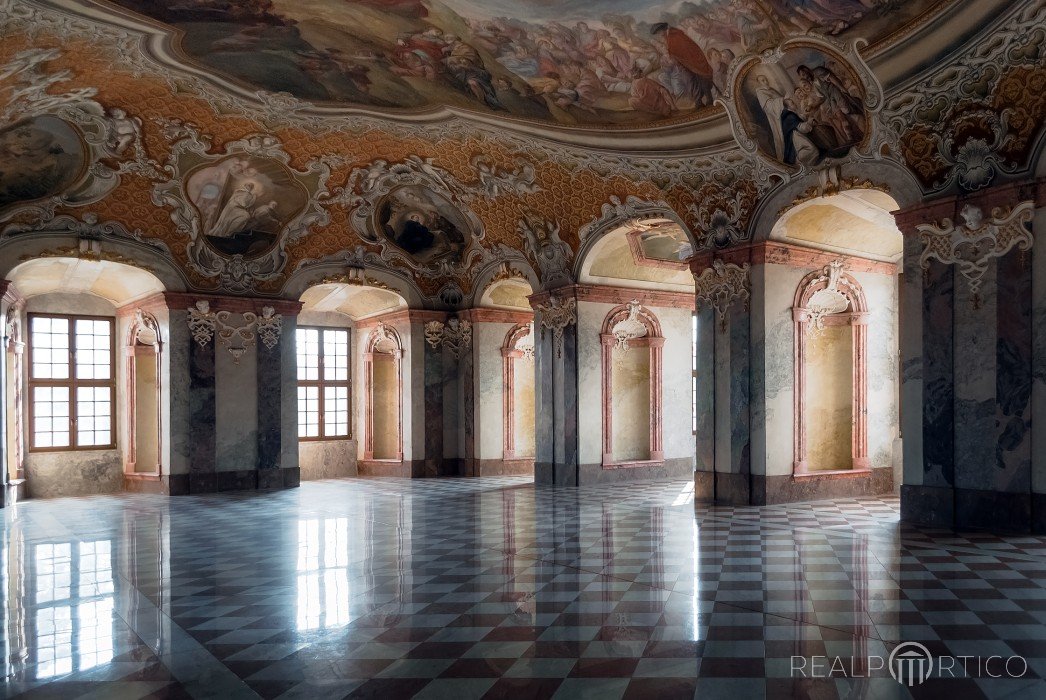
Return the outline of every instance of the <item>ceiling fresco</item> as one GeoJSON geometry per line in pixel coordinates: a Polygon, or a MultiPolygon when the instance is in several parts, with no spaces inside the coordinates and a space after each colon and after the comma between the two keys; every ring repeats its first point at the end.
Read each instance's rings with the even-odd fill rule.
{"type": "Polygon", "coordinates": [[[932,0],[699,0],[637,3],[633,0],[359,0],[183,0],[172,4],[147,0],[109,0],[114,4],[175,29],[174,52],[226,78],[256,89],[288,94],[308,102],[368,108],[384,112],[421,112],[442,106],[564,126],[612,126],[638,128],[685,119],[712,107],[716,99],[730,91],[726,83],[731,62],[738,56],[767,49],[794,35],[812,32],[847,38],[882,39],[940,3],[932,0]]]}

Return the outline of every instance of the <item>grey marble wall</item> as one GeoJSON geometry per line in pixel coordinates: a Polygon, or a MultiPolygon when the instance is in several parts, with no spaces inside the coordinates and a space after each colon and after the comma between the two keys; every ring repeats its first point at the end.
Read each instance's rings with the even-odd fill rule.
{"type": "Polygon", "coordinates": [[[25,472],[29,496],[33,498],[46,498],[68,496],[78,496],[119,492],[123,485],[123,467],[121,453],[117,450],[93,450],[73,452],[31,452],[27,455],[25,472]]]}

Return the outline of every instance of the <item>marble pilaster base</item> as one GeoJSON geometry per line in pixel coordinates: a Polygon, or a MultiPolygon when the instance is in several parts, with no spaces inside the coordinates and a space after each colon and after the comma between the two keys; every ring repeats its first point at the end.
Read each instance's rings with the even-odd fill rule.
{"type": "Polygon", "coordinates": [[[953,528],[959,530],[989,530],[995,532],[1046,533],[1046,494],[1019,493],[940,487],[902,485],[901,490],[901,517],[903,522],[932,527],[953,528]]]}
{"type": "Polygon", "coordinates": [[[244,490],[259,490],[293,488],[300,486],[300,469],[295,467],[285,469],[241,470],[212,473],[183,474],[161,477],[166,483],[169,496],[244,490]]]}

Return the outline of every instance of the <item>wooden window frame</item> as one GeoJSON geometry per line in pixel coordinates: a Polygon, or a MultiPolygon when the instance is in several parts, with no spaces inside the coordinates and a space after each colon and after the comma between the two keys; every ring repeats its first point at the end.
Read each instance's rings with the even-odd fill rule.
{"type": "MultiPolygon", "coordinates": [[[[353,439],[352,403],[353,399],[352,382],[352,329],[343,327],[299,326],[295,330],[314,330],[320,333],[318,353],[318,380],[309,380],[297,379],[297,388],[314,386],[318,388],[318,418],[319,436],[298,436],[298,441],[311,442],[317,442],[353,439]],[[347,333],[347,380],[323,380],[325,367],[324,362],[323,335],[324,331],[339,331],[347,333]],[[346,387],[347,393],[348,418],[346,435],[329,436],[325,435],[325,387],[346,387]]],[[[297,358],[297,347],[295,351],[297,358]]]]}
{"type": "Polygon", "coordinates": [[[50,313],[27,313],[27,343],[29,351],[28,368],[28,423],[29,439],[28,451],[37,453],[54,452],[70,452],[112,450],[117,448],[117,420],[115,318],[104,316],[50,313]],[[33,340],[33,322],[34,318],[69,319],[69,379],[38,379],[34,377],[35,366],[34,359],[36,349],[33,340]],[[36,387],[65,387],[69,389],[69,424],[70,446],[36,446],[35,420],[35,391],[36,387]],[[81,379],[76,378],[76,320],[104,321],[109,323],[110,335],[110,376],[109,380],[81,379]],[[110,444],[82,446],[77,444],[77,389],[81,387],[107,387],[110,391],[110,444]]]}

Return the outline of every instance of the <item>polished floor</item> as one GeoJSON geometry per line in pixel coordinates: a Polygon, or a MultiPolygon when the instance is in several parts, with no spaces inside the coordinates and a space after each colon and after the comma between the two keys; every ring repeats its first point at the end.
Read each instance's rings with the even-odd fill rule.
{"type": "Polygon", "coordinates": [[[877,698],[1046,698],[1046,588],[1046,538],[957,535],[900,526],[895,499],[856,499],[760,508],[695,508],[688,485],[682,482],[577,489],[537,487],[518,477],[429,481],[366,479],[313,482],[291,491],[172,498],[132,495],[23,502],[2,512],[4,695],[43,698],[243,697],[504,698],[877,698]],[[886,657],[902,641],[920,641],[935,655],[1023,658],[1027,667],[990,667],[906,687],[866,659],[886,657]],[[824,660],[838,658],[846,662],[827,674],[824,660]]]}

